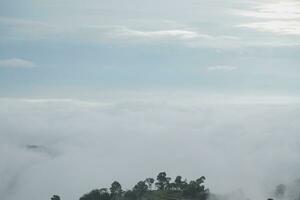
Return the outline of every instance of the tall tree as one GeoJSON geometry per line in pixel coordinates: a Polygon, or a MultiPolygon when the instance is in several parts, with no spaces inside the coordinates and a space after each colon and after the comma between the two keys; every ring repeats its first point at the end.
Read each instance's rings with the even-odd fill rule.
{"type": "Polygon", "coordinates": [[[147,178],[146,177],[145,182],[147,185],[149,190],[152,190],[152,186],[154,182],[154,179],[152,178],[147,178]]]}
{"type": "Polygon", "coordinates": [[[203,192],[205,189],[204,185],[200,185],[203,183],[205,183],[203,182],[207,179],[203,176],[202,176],[196,180],[198,192],[203,192]]]}
{"type": "Polygon", "coordinates": [[[175,186],[177,190],[182,190],[184,186],[184,183],[186,182],[182,181],[182,178],[179,174],[175,179],[174,184],[175,182],[175,186]]]}
{"type": "Polygon", "coordinates": [[[120,199],[120,198],[122,194],[122,187],[120,183],[116,181],[114,181],[111,185],[110,189],[111,193],[111,196],[113,200],[115,200],[120,199]]]}
{"type": "Polygon", "coordinates": [[[204,188],[206,187],[205,186],[201,184],[204,183],[205,177],[203,176],[194,181],[190,181],[190,182],[183,190],[183,196],[187,198],[196,198],[200,200],[207,200],[209,195],[209,190],[204,188]]]}
{"type": "Polygon", "coordinates": [[[170,177],[167,177],[166,172],[160,172],[157,176],[157,182],[155,184],[158,189],[158,190],[162,190],[163,191],[167,188],[169,183],[171,179],[170,177]]]}
{"type": "Polygon", "coordinates": [[[101,188],[99,191],[100,195],[100,199],[103,200],[110,200],[111,198],[111,196],[107,188],[101,188]]]}
{"type": "Polygon", "coordinates": [[[141,199],[146,192],[148,191],[148,187],[145,182],[146,181],[140,181],[134,186],[133,191],[135,192],[138,199],[141,199]]]}

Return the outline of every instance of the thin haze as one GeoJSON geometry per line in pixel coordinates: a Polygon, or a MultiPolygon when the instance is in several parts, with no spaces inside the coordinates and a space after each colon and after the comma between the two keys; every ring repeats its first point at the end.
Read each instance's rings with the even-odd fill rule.
{"type": "Polygon", "coordinates": [[[146,177],[155,177],[158,172],[166,171],[173,177],[179,174],[188,178],[207,177],[207,185],[213,193],[224,194],[242,190],[247,198],[266,199],[277,184],[290,182],[299,177],[300,107],[300,71],[299,67],[300,37],[300,3],[295,0],[238,1],[192,0],[128,0],[89,0],[0,0],[0,195],[2,200],[29,199],[35,200],[49,199],[51,195],[58,194],[65,200],[74,200],[94,188],[106,187],[114,180],[120,181],[125,188],[129,188],[138,181],[146,177]]]}

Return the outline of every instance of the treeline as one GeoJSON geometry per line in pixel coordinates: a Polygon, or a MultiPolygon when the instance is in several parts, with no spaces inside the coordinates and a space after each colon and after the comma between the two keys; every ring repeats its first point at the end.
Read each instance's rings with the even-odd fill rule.
{"type": "MultiPolygon", "coordinates": [[[[157,175],[156,180],[153,178],[147,178],[141,181],[134,185],[132,189],[127,190],[123,190],[122,186],[118,181],[114,181],[109,188],[94,189],[88,193],[83,195],[79,200],[179,200],[183,199],[198,200],[207,200],[209,196],[209,189],[205,188],[204,183],[206,177],[202,176],[195,180],[188,181],[177,175],[173,182],[170,177],[167,176],[166,172],[161,172],[157,175]]],[[[54,195],[50,200],[60,200],[60,197],[58,195],[54,195]]]]}
{"type": "MultiPolygon", "coordinates": [[[[180,176],[175,177],[173,182],[170,177],[169,178],[165,172],[161,172],[157,175],[156,179],[152,178],[147,178],[135,184],[132,189],[127,190],[123,190],[122,185],[118,181],[114,181],[109,188],[94,189],[88,193],[84,194],[79,200],[208,200],[208,198],[211,200],[229,200],[233,198],[227,196],[221,195],[212,194],[204,185],[205,177],[203,176],[195,180],[188,181],[180,176]]],[[[281,184],[277,185],[275,189],[270,193],[271,198],[266,199],[269,200],[300,200],[300,179],[297,179],[292,182],[287,184],[281,184]]],[[[62,200],[58,195],[54,195],[50,200],[62,200]]],[[[237,199],[245,200],[249,199],[242,195],[237,199]]]]}

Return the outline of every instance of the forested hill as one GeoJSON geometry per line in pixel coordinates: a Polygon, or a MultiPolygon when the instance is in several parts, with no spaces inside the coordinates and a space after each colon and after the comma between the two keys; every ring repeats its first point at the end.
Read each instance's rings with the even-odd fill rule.
{"type": "MultiPolygon", "coordinates": [[[[234,199],[243,200],[249,199],[242,194],[236,195],[218,195],[210,193],[209,189],[205,187],[204,182],[207,179],[203,176],[194,180],[188,181],[187,179],[183,179],[180,175],[176,176],[174,180],[167,176],[166,172],[161,172],[157,175],[156,179],[152,178],[147,178],[135,184],[132,189],[126,190],[123,189],[121,184],[117,181],[115,181],[107,188],[95,189],[79,197],[79,200],[209,200],[230,200],[234,199]]],[[[286,185],[282,184],[277,185],[274,190],[269,193],[272,198],[267,199],[270,200],[300,200],[300,179],[296,179],[296,180],[286,185]]],[[[52,200],[63,200],[57,195],[53,195],[52,200]]]]}
{"type": "MultiPolygon", "coordinates": [[[[157,175],[156,180],[153,178],[147,178],[144,180],[138,182],[132,189],[128,190],[123,190],[122,185],[118,181],[114,181],[109,188],[94,189],[88,193],[84,194],[79,200],[178,200],[182,199],[199,200],[207,200],[209,196],[209,189],[205,188],[204,183],[206,177],[202,176],[195,180],[188,181],[185,179],[183,180],[181,176],[177,176],[172,182],[165,172],[162,172],[157,175]]],[[[50,200],[61,200],[58,195],[54,195],[50,200]]]]}

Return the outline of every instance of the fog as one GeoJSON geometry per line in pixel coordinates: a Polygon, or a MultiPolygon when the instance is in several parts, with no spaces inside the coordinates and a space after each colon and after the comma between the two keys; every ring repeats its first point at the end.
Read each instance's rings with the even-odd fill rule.
{"type": "Polygon", "coordinates": [[[49,199],[51,195],[58,194],[65,200],[79,199],[81,195],[95,188],[108,187],[112,181],[118,180],[124,188],[130,188],[138,181],[148,177],[155,177],[159,171],[166,171],[171,178],[179,174],[188,179],[197,178],[203,175],[207,178],[206,185],[213,193],[229,194],[235,191],[242,191],[249,199],[266,199],[278,184],[292,181],[300,176],[299,166],[300,138],[300,105],[297,98],[285,97],[221,97],[213,96],[206,98],[202,96],[185,99],[179,96],[167,96],[152,95],[139,98],[119,98],[86,100],[72,99],[33,99],[1,98],[0,103],[0,195],[2,200],[30,199],[34,200],[49,199]]]}

